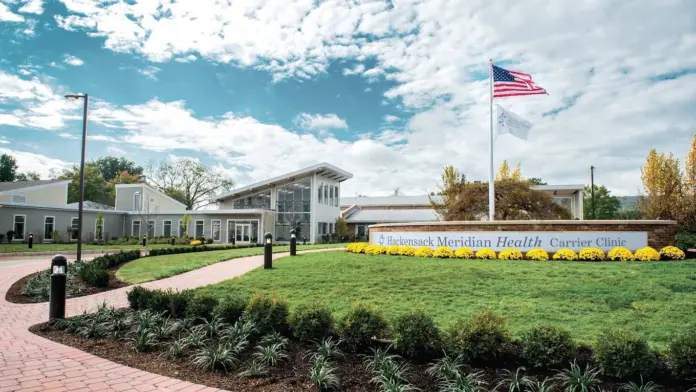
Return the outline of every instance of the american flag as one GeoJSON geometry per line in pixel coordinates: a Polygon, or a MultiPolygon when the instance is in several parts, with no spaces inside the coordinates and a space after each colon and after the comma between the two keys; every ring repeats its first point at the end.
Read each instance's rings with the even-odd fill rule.
{"type": "Polygon", "coordinates": [[[546,90],[534,84],[531,75],[524,73],[508,70],[492,65],[493,73],[493,98],[514,96],[529,95],[547,94],[546,90]]]}

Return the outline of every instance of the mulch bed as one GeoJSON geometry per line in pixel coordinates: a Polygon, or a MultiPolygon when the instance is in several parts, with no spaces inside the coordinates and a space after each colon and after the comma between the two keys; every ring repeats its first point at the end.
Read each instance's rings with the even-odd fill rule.
{"type": "MultiPolygon", "coordinates": [[[[11,303],[19,303],[19,304],[48,302],[48,299],[44,299],[39,297],[24,296],[21,293],[28,280],[42,272],[37,272],[26,276],[13,283],[7,292],[5,298],[5,300],[11,303]]],[[[87,284],[81,281],[79,281],[81,288],[80,293],[75,295],[68,295],[67,298],[75,298],[112,290],[119,288],[129,286],[126,283],[118,279],[115,275],[117,267],[109,271],[110,277],[108,287],[104,288],[94,287],[87,284]]]]}

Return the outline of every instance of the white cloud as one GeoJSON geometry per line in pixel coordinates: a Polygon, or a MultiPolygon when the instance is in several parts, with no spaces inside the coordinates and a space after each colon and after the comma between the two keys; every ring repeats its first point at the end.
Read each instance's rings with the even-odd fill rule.
{"type": "Polygon", "coordinates": [[[356,75],[361,74],[365,71],[365,66],[363,64],[359,64],[354,67],[355,68],[349,69],[351,68],[346,68],[343,70],[343,74],[346,75],[356,75]]]}
{"type": "Polygon", "coordinates": [[[67,133],[59,133],[58,136],[62,138],[76,140],[80,138],[75,135],[74,135],[67,133]]]}
{"type": "Polygon", "coordinates": [[[4,137],[0,137],[0,144],[10,144],[10,141],[9,141],[5,138],[4,137]]]}
{"type": "Polygon", "coordinates": [[[110,136],[104,135],[88,135],[87,138],[88,140],[106,142],[117,142],[118,140],[119,139],[110,136]]]}
{"type": "Polygon", "coordinates": [[[400,119],[398,116],[390,115],[385,115],[383,118],[385,122],[390,123],[394,122],[400,119]]]}
{"type": "Polygon", "coordinates": [[[51,169],[55,169],[59,171],[64,168],[68,168],[71,164],[71,163],[58,159],[51,158],[44,155],[29,152],[10,149],[0,147],[0,154],[6,154],[11,155],[17,160],[18,172],[26,172],[30,171],[39,173],[42,178],[48,177],[51,169]]]}
{"type": "Polygon", "coordinates": [[[11,11],[4,3],[0,2],[0,22],[23,22],[25,21],[24,17],[11,11]]]}
{"type": "Polygon", "coordinates": [[[197,58],[195,55],[189,55],[184,57],[178,57],[174,59],[176,60],[174,61],[183,63],[192,62],[198,59],[197,58]]]}
{"type": "Polygon", "coordinates": [[[325,115],[319,114],[314,115],[306,113],[301,113],[294,120],[295,125],[306,130],[317,130],[340,129],[349,127],[344,119],[339,118],[336,114],[329,114],[325,115]]]}
{"type": "Polygon", "coordinates": [[[125,155],[128,153],[125,150],[116,146],[108,146],[106,150],[108,154],[125,155]]]}
{"type": "Polygon", "coordinates": [[[67,64],[73,66],[80,66],[84,64],[84,61],[79,58],[75,56],[65,54],[63,62],[67,64]]]}
{"type": "Polygon", "coordinates": [[[23,6],[19,9],[19,12],[24,13],[30,13],[39,15],[43,13],[43,0],[27,0],[23,6]]]}
{"type": "Polygon", "coordinates": [[[158,80],[157,79],[156,75],[161,69],[154,66],[149,66],[147,67],[142,69],[138,69],[138,72],[143,75],[150,79],[154,80],[158,80]]]}

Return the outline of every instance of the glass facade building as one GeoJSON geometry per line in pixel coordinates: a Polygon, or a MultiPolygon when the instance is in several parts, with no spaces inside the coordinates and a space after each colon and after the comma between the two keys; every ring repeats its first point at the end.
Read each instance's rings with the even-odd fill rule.
{"type": "Polygon", "coordinates": [[[290,231],[294,229],[298,239],[305,237],[309,238],[310,233],[311,211],[311,179],[308,178],[301,181],[281,186],[276,188],[276,196],[275,237],[276,241],[290,241],[290,231]]]}

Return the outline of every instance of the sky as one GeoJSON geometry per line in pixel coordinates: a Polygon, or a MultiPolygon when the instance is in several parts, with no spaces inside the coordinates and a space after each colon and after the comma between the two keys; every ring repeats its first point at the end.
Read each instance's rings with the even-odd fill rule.
{"type": "Polygon", "coordinates": [[[495,136],[495,167],[504,159],[521,163],[523,176],[541,178],[550,184],[589,184],[590,164],[595,166],[595,180],[619,195],[636,195],[640,190],[640,167],[651,147],[684,158],[696,130],[696,8],[693,0],[191,0],[0,0],[0,152],[15,155],[21,171],[37,171],[43,175],[79,162],[83,105],[63,98],[68,93],[89,93],[87,160],[107,155],[122,156],[142,165],[178,157],[192,157],[221,172],[240,186],[325,161],[355,174],[343,184],[343,195],[389,195],[396,187],[407,196],[436,191],[436,182],[444,165],[454,165],[472,180],[488,180],[490,116],[489,57],[498,66],[531,74],[549,95],[502,98],[494,101],[534,124],[527,142],[510,135],[495,136]]]}

